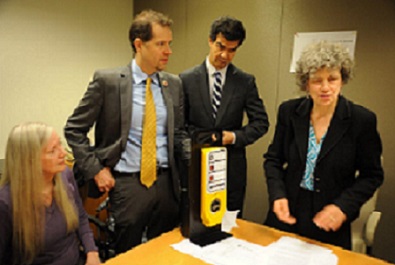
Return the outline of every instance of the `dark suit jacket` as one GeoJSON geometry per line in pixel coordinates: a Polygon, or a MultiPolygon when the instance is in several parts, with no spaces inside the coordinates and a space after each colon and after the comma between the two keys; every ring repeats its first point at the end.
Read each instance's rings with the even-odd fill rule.
{"type": "Polygon", "coordinates": [[[210,96],[210,91],[207,71],[205,61],[203,64],[199,65],[180,74],[183,84],[185,100],[185,119],[189,132],[193,133],[195,130],[204,129],[216,129],[232,131],[236,134],[236,141],[234,145],[228,146],[228,190],[239,189],[245,188],[246,184],[246,162],[245,147],[254,142],[267,132],[269,124],[267,115],[262,101],[259,96],[254,77],[252,75],[245,73],[231,64],[228,66],[225,83],[223,87],[222,94],[221,104],[217,114],[217,118],[215,121],[212,115],[213,111],[210,96]],[[244,111],[247,115],[249,123],[243,126],[243,119],[244,111]]]}
{"type": "MultiPolygon", "coordinates": [[[[359,215],[360,208],[373,194],[383,181],[383,170],[381,164],[382,147],[380,137],[376,128],[376,118],[375,114],[363,107],[355,104],[341,96],[340,97],[316,163],[314,174],[314,212],[318,212],[325,206],[332,203],[338,206],[346,215],[349,222],[355,220],[359,215]]],[[[274,200],[281,198],[288,198],[291,214],[294,214],[300,183],[305,170],[308,142],[310,115],[312,104],[311,99],[301,98],[291,100],[282,104],[279,109],[275,133],[273,141],[265,155],[264,167],[266,176],[271,206],[274,200]]]]}
{"type": "MultiPolygon", "coordinates": [[[[125,149],[131,124],[132,100],[132,78],[131,65],[123,67],[97,71],[94,75],[93,81],[89,85],[87,90],[74,112],[68,119],[65,128],[65,134],[68,144],[72,148],[75,159],[75,164],[76,168],[84,177],[87,180],[93,179],[96,174],[104,167],[108,167],[113,168],[121,157],[122,153],[125,149]],[[92,126],[95,126],[95,142],[94,147],[91,146],[87,134],[92,126]]],[[[173,179],[174,191],[177,199],[179,196],[179,179],[174,158],[175,152],[179,151],[178,147],[182,137],[186,136],[183,130],[184,123],[183,110],[183,96],[181,82],[177,76],[164,72],[160,72],[159,77],[162,88],[162,93],[167,108],[168,142],[169,165],[173,179]]]]}

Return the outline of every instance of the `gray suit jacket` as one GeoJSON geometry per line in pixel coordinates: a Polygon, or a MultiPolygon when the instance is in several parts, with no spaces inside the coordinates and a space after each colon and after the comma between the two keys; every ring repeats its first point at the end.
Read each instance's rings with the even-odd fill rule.
{"type": "MultiPolygon", "coordinates": [[[[132,100],[132,77],[131,64],[127,66],[113,69],[99,70],[95,74],[79,104],[75,109],[73,114],[68,119],[65,128],[65,137],[74,154],[76,171],[82,174],[85,180],[91,180],[104,167],[113,168],[121,157],[122,153],[125,149],[131,124],[132,100]],[[95,142],[93,147],[87,137],[88,131],[94,126],[95,132],[95,142]]],[[[180,152],[180,143],[185,135],[183,128],[184,124],[183,107],[183,97],[181,81],[176,75],[160,72],[159,76],[162,92],[167,109],[168,121],[168,143],[169,165],[173,181],[173,185],[176,198],[179,198],[179,178],[174,157],[176,153],[180,152]]]]}

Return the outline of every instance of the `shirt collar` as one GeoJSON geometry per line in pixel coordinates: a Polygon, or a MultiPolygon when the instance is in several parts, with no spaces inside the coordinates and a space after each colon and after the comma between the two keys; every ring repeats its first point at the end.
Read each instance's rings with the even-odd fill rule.
{"type": "Polygon", "coordinates": [[[159,78],[157,72],[154,73],[148,76],[147,74],[143,72],[136,62],[134,58],[132,61],[132,73],[134,84],[141,84],[149,77],[151,77],[153,83],[157,85],[159,85],[159,78]]]}
{"type": "Polygon", "coordinates": [[[226,70],[227,72],[228,65],[225,67],[221,69],[217,70],[215,68],[210,62],[208,56],[206,58],[206,65],[207,71],[209,76],[213,76],[215,72],[220,72],[223,78],[226,74],[226,70]]]}

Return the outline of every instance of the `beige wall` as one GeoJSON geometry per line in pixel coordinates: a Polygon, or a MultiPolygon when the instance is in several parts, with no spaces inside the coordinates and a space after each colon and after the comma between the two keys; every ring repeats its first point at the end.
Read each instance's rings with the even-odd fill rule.
{"type": "Polygon", "coordinates": [[[395,97],[394,87],[395,59],[395,1],[389,0],[275,0],[201,0],[197,1],[187,0],[170,0],[164,1],[146,0],[136,1],[133,9],[137,12],[145,8],[154,8],[170,15],[175,23],[173,53],[168,70],[177,73],[203,61],[208,51],[207,43],[209,28],[212,20],[222,15],[232,15],[242,20],[247,30],[247,39],[236,55],[234,63],[241,68],[255,75],[260,93],[268,110],[271,126],[269,133],[253,145],[248,148],[248,192],[246,200],[246,218],[253,221],[262,222],[268,207],[266,187],[264,181],[262,165],[263,161],[262,154],[266,151],[273,134],[277,107],[283,101],[298,95],[293,76],[289,71],[293,42],[293,35],[297,32],[332,31],[340,31],[357,30],[356,59],[356,78],[344,87],[343,93],[352,100],[373,110],[378,115],[378,125],[383,141],[386,179],[379,195],[378,208],[384,213],[377,232],[374,253],[382,258],[395,261],[395,253],[389,251],[395,244],[395,228],[394,224],[395,212],[391,204],[395,201],[395,194],[392,189],[395,185],[395,169],[393,161],[395,160],[395,146],[392,140],[395,129],[394,107],[395,97]]]}
{"type": "Polygon", "coordinates": [[[85,91],[89,80],[95,69],[99,68],[126,65],[132,57],[132,53],[128,39],[128,31],[133,15],[133,2],[128,0],[86,0],[82,1],[72,0],[68,1],[52,0],[0,0],[0,136],[0,159],[4,158],[6,139],[10,130],[15,124],[25,121],[43,121],[54,126],[58,133],[63,137],[63,126],[85,91]]]}

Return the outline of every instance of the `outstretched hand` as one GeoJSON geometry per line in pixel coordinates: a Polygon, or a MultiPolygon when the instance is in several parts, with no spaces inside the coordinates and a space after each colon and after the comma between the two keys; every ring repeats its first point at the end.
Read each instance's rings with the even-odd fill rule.
{"type": "Polygon", "coordinates": [[[318,227],[328,232],[332,230],[332,231],[336,231],[340,228],[344,221],[346,221],[347,217],[346,216],[339,207],[333,204],[332,204],[325,206],[321,211],[317,213],[313,219],[313,221],[316,225],[318,227]]]}
{"type": "Polygon", "coordinates": [[[273,207],[273,211],[276,215],[279,220],[285,223],[292,225],[296,223],[296,218],[290,214],[288,201],[286,198],[282,198],[274,201],[273,207]]]}

